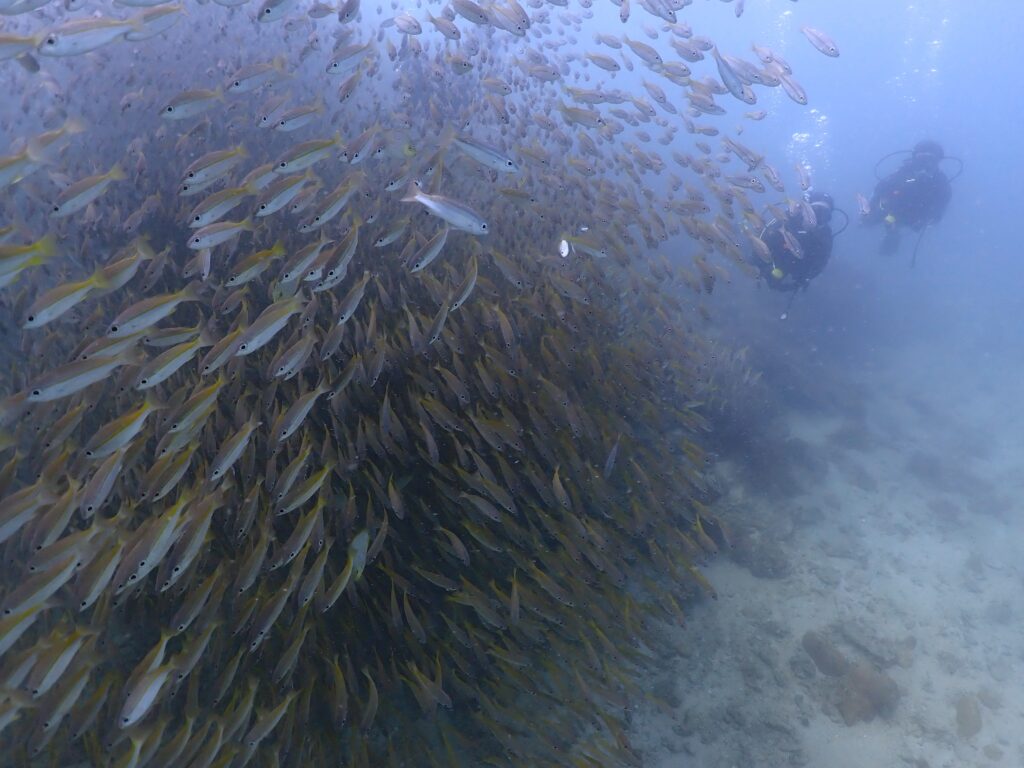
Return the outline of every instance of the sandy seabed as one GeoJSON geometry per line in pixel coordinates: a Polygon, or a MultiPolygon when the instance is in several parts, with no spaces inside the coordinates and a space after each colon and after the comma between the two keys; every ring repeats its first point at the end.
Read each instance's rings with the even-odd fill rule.
{"type": "Polygon", "coordinates": [[[686,627],[661,627],[664,668],[650,684],[651,700],[635,712],[630,739],[648,768],[772,768],[792,765],[819,768],[955,768],[1024,766],[1024,404],[1019,388],[1024,368],[981,358],[968,365],[928,349],[904,349],[855,375],[856,407],[846,408],[840,392],[832,406],[788,409],[779,421],[786,472],[798,480],[764,491],[772,457],[752,471],[743,457],[725,456],[716,469],[724,493],[715,506],[735,527],[732,551],[723,551],[706,569],[720,597],[692,607],[686,627]]]}

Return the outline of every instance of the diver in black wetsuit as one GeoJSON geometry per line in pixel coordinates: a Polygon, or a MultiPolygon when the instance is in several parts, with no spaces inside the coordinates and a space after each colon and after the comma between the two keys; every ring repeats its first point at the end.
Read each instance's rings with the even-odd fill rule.
{"type": "Polygon", "coordinates": [[[791,209],[783,221],[777,218],[769,221],[760,235],[760,239],[767,245],[770,253],[770,261],[759,264],[762,277],[771,289],[783,291],[794,291],[807,286],[809,282],[823,271],[831,255],[834,236],[831,224],[834,205],[831,196],[826,193],[812,192],[806,198],[815,219],[810,222],[803,206],[791,209]]]}
{"type": "Polygon", "coordinates": [[[906,227],[919,232],[927,226],[940,221],[951,198],[951,182],[939,166],[944,157],[943,148],[936,141],[924,140],[916,144],[910,155],[898,169],[878,182],[867,210],[861,212],[861,221],[865,224],[885,223],[886,231],[880,249],[883,254],[891,254],[898,249],[900,227],[906,227]]]}

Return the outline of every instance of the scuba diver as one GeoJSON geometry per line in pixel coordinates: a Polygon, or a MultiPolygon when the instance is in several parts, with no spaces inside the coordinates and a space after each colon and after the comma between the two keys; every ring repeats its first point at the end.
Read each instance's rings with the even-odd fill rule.
{"type": "MultiPolygon", "coordinates": [[[[889,255],[896,251],[900,243],[899,227],[907,227],[919,233],[912,262],[916,261],[916,252],[925,228],[940,221],[951,198],[951,179],[939,168],[944,159],[959,161],[945,156],[941,145],[931,140],[923,140],[917,143],[897,170],[878,181],[870,202],[861,200],[861,220],[863,224],[885,223],[886,231],[880,247],[882,254],[889,255]]],[[[879,163],[897,154],[903,154],[905,150],[884,156],[879,163]]],[[[953,177],[958,176],[963,164],[953,177]]]]}
{"type": "MultiPolygon", "coordinates": [[[[759,237],[768,248],[769,260],[759,262],[759,269],[769,288],[781,291],[790,291],[795,295],[796,291],[807,286],[809,282],[823,271],[831,255],[834,237],[846,228],[846,223],[835,233],[832,228],[832,217],[835,210],[832,198],[828,193],[811,191],[807,194],[803,203],[790,206],[783,218],[778,216],[768,221],[759,237]]],[[[845,218],[846,212],[838,210],[845,218]]]]}

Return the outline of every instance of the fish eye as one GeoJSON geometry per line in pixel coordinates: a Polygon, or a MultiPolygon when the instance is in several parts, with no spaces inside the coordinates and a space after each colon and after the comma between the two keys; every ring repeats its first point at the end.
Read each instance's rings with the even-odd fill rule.
{"type": "Polygon", "coordinates": [[[116,333],[118,330],[119,326],[115,325],[113,325],[110,327],[110,331],[116,333]]]}
{"type": "Polygon", "coordinates": [[[168,114],[169,113],[173,112],[174,108],[172,105],[168,105],[165,110],[168,114]]]}
{"type": "Polygon", "coordinates": [[[268,15],[272,13],[272,9],[268,7],[264,11],[264,15],[268,15]]]}
{"type": "Polygon", "coordinates": [[[53,208],[54,213],[55,212],[59,212],[60,208],[60,206],[59,205],[55,205],[53,208]]]}
{"type": "Polygon", "coordinates": [[[51,46],[56,44],[57,40],[54,36],[51,36],[46,39],[46,44],[51,46]]]}
{"type": "Polygon", "coordinates": [[[239,80],[235,80],[233,84],[233,87],[237,88],[241,87],[241,83],[239,80]]]}

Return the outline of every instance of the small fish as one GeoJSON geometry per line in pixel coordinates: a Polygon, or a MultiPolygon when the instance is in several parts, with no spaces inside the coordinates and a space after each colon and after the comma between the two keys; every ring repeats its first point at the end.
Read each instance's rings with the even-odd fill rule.
{"type": "Polygon", "coordinates": [[[161,110],[160,114],[162,118],[169,120],[182,120],[197,116],[210,109],[219,101],[223,101],[223,92],[219,88],[215,90],[196,90],[182,92],[170,100],[161,110]]]}
{"type": "Polygon", "coordinates": [[[466,275],[460,285],[456,287],[452,294],[449,312],[453,312],[465,304],[475,287],[478,275],[478,267],[475,253],[471,258],[469,268],[466,275]]]}
{"type": "Polygon", "coordinates": [[[156,703],[169,678],[176,670],[176,665],[173,660],[142,675],[135,685],[128,690],[118,720],[118,725],[123,729],[131,727],[144,718],[156,703]]]}
{"type": "Polygon", "coordinates": [[[750,86],[743,82],[735,70],[718,51],[716,46],[711,50],[722,82],[733,96],[744,103],[751,104],[756,103],[756,96],[750,86]]]}
{"type": "Polygon", "coordinates": [[[166,380],[197,355],[200,350],[213,344],[215,340],[207,329],[203,329],[194,339],[182,342],[173,346],[143,365],[135,381],[135,387],[140,390],[146,390],[156,386],[166,380]]]}
{"type": "Polygon", "coordinates": [[[84,360],[78,360],[52,369],[34,381],[27,397],[28,402],[48,402],[72,395],[95,383],[103,380],[119,367],[133,362],[134,358],[124,354],[106,357],[94,356],[84,360]]]}
{"type": "Polygon", "coordinates": [[[357,173],[340,183],[323,201],[318,213],[311,220],[300,227],[299,232],[310,232],[317,228],[321,227],[335,218],[358,191],[364,177],[361,173],[357,173]]]}
{"type": "Polygon", "coordinates": [[[244,232],[251,232],[255,229],[251,217],[240,221],[219,221],[201,228],[188,239],[188,247],[193,250],[209,249],[226,242],[244,232]]]}
{"type": "Polygon", "coordinates": [[[800,30],[816,49],[827,56],[832,57],[837,57],[840,55],[837,45],[826,33],[808,26],[801,26],[800,30]]]}
{"type": "Polygon", "coordinates": [[[340,134],[335,134],[334,138],[313,140],[301,143],[284,153],[275,163],[275,172],[282,175],[295,173],[306,169],[328,156],[333,148],[341,146],[341,139],[340,134]]]}
{"type": "Polygon", "coordinates": [[[125,173],[119,164],[115,164],[107,173],[91,176],[81,180],[72,185],[62,192],[53,206],[51,215],[56,218],[65,218],[83,209],[100,196],[111,183],[126,179],[125,173]]]}
{"type": "Polygon", "coordinates": [[[122,338],[146,329],[170,315],[181,303],[199,300],[201,284],[191,283],[180,291],[173,293],[154,296],[137,302],[121,312],[108,327],[107,336],[111,338],[122,338]]]}
{"type": "Polygon", "coordinates": [[[200,229],[216,222],[240,204],[255,192],[248,187],[242,186],[225,189],[208,196],[191,211],[188,218],[188,226],[193,229],[200,229]]]}
{"type": "Polygon", "coordinates": [[[402,202],[418,202],[428,209],[432,214],[445,221],[454,228],[477,235],[486,235],[489,231],[487,222],[478,214],[467,206],[459,202],[441,195],[434,195],[423,192],[418,184],[414,182],[407,191],[406,196],[402,198],[402,202]]]}
{"type": "Polygon", "coordinates": [[[92,276],[84,280],[58,286],[41,295],[30,307],[22,327],[26,329],[38,328],[60,317],[85,299],[97,288],[102,289],[109,285],[106,280],[103,268],[99,268],[92,276]]]}
{"type": "Polygon", "coordinates": [[[428,266],[436,259],[443,249],[447,239],[449,229],[445,227],[436,234],[421,248],[409,259],[410,272],[415,273],[420,272],[428,266]]]}
{"type": "Polygon", "coordinates": [[[422,27],[417,19],[407,12],[403,12],[393,18],[392,22],[397,29],[404,34],[409,35],[418,35],[422,33],[422,27]]]}
{"type": "Polygon", "coordinates": [[[285,75],[286,59],[282,56],[278,56],[271,62],[261,63],[250,65],[239,70],[232,76],[226,86],[226,90],[231,93],[247,93],[255,90],[266,84],[279,79],[285,75]]]}
{"type": "Polygon", "coordinates": [[[86,444],[84,450],[86,457],[93,459],[104,458],[127,447],[142,430],[149,415],[165,407],[154,398],[147,397],[139,407],[104,425],[92,436],[86,444]]]}
{"type": "Polygon", "coordinates": [[[274,130],[287,133],[297,130],[308,125],[319,115],[325,114],[325,106],[322,98],[318,98],[312,105],[302,106],[291,109],[281,114],[274,126],[274,130]]]}
{"type": "Polygon", "coordinates": [[[248,152],[244,146],[239,146],[230,149],[211,152],[207,153],[191,164],[184,173],[183,180],[190,183],[199,184],[220,178],[241,162],[248,157],[248,152]]]}
{"type": "Polygon", "coordinates": [[[58,57],[75,56],[95,50],[125,36],[130,30],[138,30],[142,28],[140,22],[106,18],[89,18],[72,21],[48,32],[41,38],[37,50],[41,55],[58,57]]]}
{"type": "Polygon", "coordinates": [[[321,381],[314,389],[300,397],[281,414],[273,426],[271,433],[272,438],[279,443],[287,439],[300,427],[320,396],[330,391],[333,387],[325,381],[321,381]]]}
{"type": "Polygon", "coordinates": [[[804,105],[808,104],[808,98],[805,90],[791,75],[781,74],[779,76],[781,85],[784,91],[790,99],[799,104],[804,105]]]}
{"type": "Polygon", "coordinates": [[[479,5],[472,0],[453,0],[451,5],[455,13],[473,23],[482,26],[491,26],[491,19],[488,13],[479,5]]]}
{"type": "Polygon", "coordinates": [[[457,26],[450,20],[444,17],[435,17],[428,12],[427,15],[429,21],[441,35],[449,40],[454,40],[456,41],[461,39],[461,33],[457,26]]]}
{"type": "Polygon", "coordinates": [[[296,3],[296,0],[265,0],[257,14],[257,20],[262,23],[269,23],[281,20],[292,10],[296,3]]]}
{"type": "Polygon", "coordinates": [[[224,442],[211,463],[209,480],[213,481],[218,480],[227,472],[241,456],[248,445],[252,435],[263,423],[253,416],[233,435],[224,442]]]}
{"type": "Polygon", "coordinates": [[[293,315],[301,312],[305,302],[300,295],[282,299],[264,309],[254,322],[242,331],[235,343],[235,356],[246,356],[256,351],[273,339],[293,315]]]}
{"type": "Polygon", "coordinates": [[[614,72],[621,70],[619,63],[606,54],[600,53],[588,53],[584,56],[591,62],[605,71],[614,72]]]}
{"type": "Polygon", "coordinates": [[[485,166],[499,172],[514,174],[520,170],[516,163],[497,148],[467,135],[459,135],[454,138],[453,143],[463,152],[485,166]]]}

